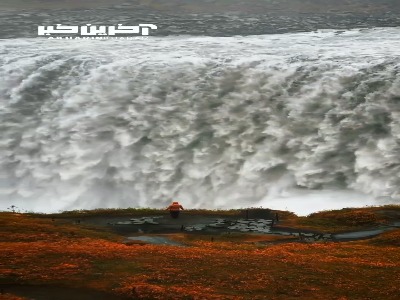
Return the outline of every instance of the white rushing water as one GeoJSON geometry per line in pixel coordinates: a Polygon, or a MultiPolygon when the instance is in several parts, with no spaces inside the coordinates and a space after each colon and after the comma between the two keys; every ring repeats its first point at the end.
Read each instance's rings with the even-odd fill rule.
{"type": "Polygon", "coordinates": [[[179,200],[188,208],[232,208],[258,206],[291,210],[301,214],[326,209],[398,202],[400,182],[400,28],[375,28],[338,33],[330,30],[308,33],[219,38],[213,37],[151,37],[147,40],[121,41],[117,40],[99,41],[30,39],[0,40],[0,210],[14,205],[27,210],[50,212],[66,209],[109,207],[162,207],[173,199],[179,200]],[[376,198],[386,197],[384,203],[376,198]]]}

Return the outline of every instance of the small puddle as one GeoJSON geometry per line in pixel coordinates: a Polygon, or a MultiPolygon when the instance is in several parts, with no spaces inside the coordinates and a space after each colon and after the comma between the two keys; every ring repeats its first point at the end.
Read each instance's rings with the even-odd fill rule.
{"type": "Polygon", "coordinates": [[[332,237],[336,239],[357,239],[361,238],[372,237],[380,234],[388,230],[389,229],[375,229],[377,230],[372,230],[353,232],[337,234],[333,234],[332,237]]]}
{"type": "Polygon", "coordinates": [[[147,242],[147,243],[161,245],[159,244],[165,245],[180,246],[184,246],[184,245],[164,237],[152,236],[139,236],[135,237],[128,237],[127,240],[133,240],[147,242]]]}
{"type": "Polygon", "coordinates": [[[391,225],[391,226],[396,227],[400,227],[400,222],[393,222],[391,225]]]}

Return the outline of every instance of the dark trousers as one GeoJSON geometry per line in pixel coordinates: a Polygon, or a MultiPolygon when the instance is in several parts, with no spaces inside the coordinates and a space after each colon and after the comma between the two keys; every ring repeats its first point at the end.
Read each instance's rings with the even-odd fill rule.
{"type": "Polygon", "coordinates": [[[178,218],[179,216],[180,211],[170,211],[170,214],[172,218],[178,218]]]}

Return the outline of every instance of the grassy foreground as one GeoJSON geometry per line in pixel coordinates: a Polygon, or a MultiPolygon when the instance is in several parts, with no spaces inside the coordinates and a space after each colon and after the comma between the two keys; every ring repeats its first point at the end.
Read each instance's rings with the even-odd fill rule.
{"type": "MultiPolygon", "coordinates": [[[[29,284],[38,285],[47,284],[79,288],[89,288],[113,294],[125,299],[320,299],[397,299],[400,292],[400,230],[393,230],[370,240],[342,243],[325,242],[312,244],[291,242],[267,246],[254,243],[259,237],[252,235],[237,235],[216,237],[213,243],[202,235],[177,234],[168,236],[185,244],[189,247],[158,246],[154,245],[125,245],[121,243],[123,238],[102,228],[88,227],[81,224],[74,225],[62,219],[60,215],[48,217],[0,212],[0,284],[5,287],[9,284],[29,284]]],[[[398,220],[400,211],[398,206],[381,207],[324,212],[301,218],[289,213],[280,212],[281,220],[280,225],[315,229],[331,232],[378,225],[398,220]]],[[[7,293],[6,287],[0,299],[25,299],[7,293]]],[[[82,212],[69,212],[68,217],[82,216],[82,212]]],[[[268,236],[263,240],[276,238],[268,236]]],[[[198,213],[208,214],[206,210],[198,213]]],[[[117,211],[109,211],[115,215],[117,211]]]]}

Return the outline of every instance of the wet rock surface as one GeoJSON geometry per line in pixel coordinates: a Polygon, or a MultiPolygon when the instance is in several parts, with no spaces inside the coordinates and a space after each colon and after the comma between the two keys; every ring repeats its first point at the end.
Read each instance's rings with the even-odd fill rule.
{"type": "Polygon", "coordinates": [[[176,230],[188,232],[198,231],[209,232],[226,232],[230,231],[243,232],[247,232],[270,233],[274,220],[270,219],[244,219],[203,217],[193,216],[183,216],[177,219],[171,219],[167,217],[159,216],[152,217],[130,218],[129,220],[125,220],[113,222],[108,222],[107,225],[120,227],[128,225],[132,229],[143,232],[156,232],[166,227],[172,230],[176,230]],[[149,225],[159,225],[157,226],[147,226],[149,225]]]}
{"type": "MultiPolygon", "coordinates": [[[[108,227],[112,231],[125,237],[124,244],[129,245],[152,244],[158,244],[184,246],[169,239],[168,236],[161,236],[159,235],[174,233],[199,234],[204,234],[212,236],[217,236],[221,234],[244,234],[284,236],[289,238],[284,240],[259,242],[259,244],[277,244],[289,242],[302,242],[306,243],[321,242],[342,242],[356,240],[373,238],[383,233],[400,227],[400,222],[396,221],[375,228],[339,233],[320,232],[306,229],[286,227],[280,225],[273,216],[270,210],[255,210],[248,213],[252,218],[219,216],[195,215],[188,215],[183,212],[178,219],[174,219],[167,215],[150,216],[140,217],[89,217],[82,221],[82,224],[108,227]],[[253,217],[262,215],[266,218],[255,218],[253,217]]],[[[246,211],[243,211],[242,215],[246,216],[246,211]]],[[[69,220],[76,223],[74,218],[69,220]]]]}
{"type": "Polygon", "coordinates": [[[125,218],[128,220],[117,220],[114,222],[106,222],[111,229],[126,236],[130,234],[135,235],[139,234],[141,236],[129,237],[123,242],[128,245],[149,243],[156,244],[168,244],[172,245],[171,241],[166,238],[162,238],[163,240],[156,240],[161,237],[157,237],[155,241],[149,236],[142,236],[148,234],[154,234],[175,233],[180,232],[184,233],[197,234],[195,233],[217,235],[221,234],[240,233],[291,236],[295,240],[305,242],[326,241],[333,240],[333,235],[326,233],[311,232],[304,230],[280,227],[273,227],[278,223],[272,218],[268,219],[256,218],[252,219],[238,218],[219,218],[204,216],[194,216],[182,215],[177,219],[173,219],[166,216],[160,216],[133,218],[125,218]]]}
{"type": "Polygon", "coordinates": [[[248,220],[243,219],[233,220],[221,219],[217,219],[212,222],[208,224],[199,224],[191,226],[188,226],[183,229],[186,231],[198,231],[207,230],[208,228],[219,229],[223,229],[226,231],[252,232],[265,233],[269,233],[271,230],[272,220],[260,219],[246,219],[248,220]]]}

